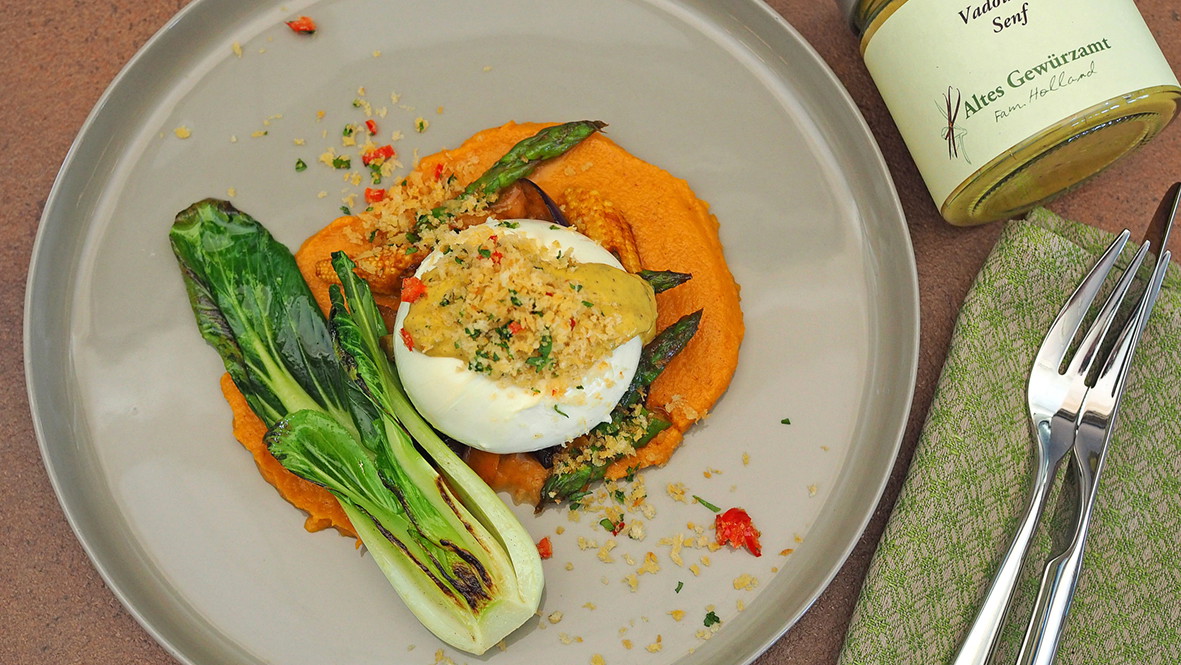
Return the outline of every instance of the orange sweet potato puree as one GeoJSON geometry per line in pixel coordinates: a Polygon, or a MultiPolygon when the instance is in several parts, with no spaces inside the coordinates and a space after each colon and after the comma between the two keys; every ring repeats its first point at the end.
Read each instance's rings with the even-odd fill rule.
{"type": "MultiPolygon", "coordinates": [[[[571,186],[597,192],[629,221],[644,268],[692,273],[693,279],[657,296],[658,330],[699,309],[705,310],[697,334],[651,387],[648,404],[668,411],[673,424],[630,458],[618,461],[608,470],[608,477],[619,478],[635,468],[665,464],[691,424],[706,416],[728,385],[735,370],[744,328],[739,302],[739,289],[725,262],[716,219],[683,180],[628,153],[602,133],[596,133],[562,156],[542,165],[529,177],[561,204],[563,192],[571,186]]],[[[235,413],[235,434],[254,454],[262,473],[288,500],[308,512],[307,527],[310,531],[331,526],[352,533],[348,523],[330,493],[293,476],[272,459],[261,442],[262,429],[236,425],[253,417],[241,396],[233,399],[231,383],[226,392],[235,413]]],[[[519,141],[547,126],[535,123],[510,123],[478,133],[459,146],[422,159],[416,169],[430,174],[440,162],[446,167],[463,164],[462,172],[480,174],[519,141]]],[[[546,471],[530,454],[498,455],[473,451],[467,461],[494,489],[508,491],[517,502],[536,503],[546,471]]],[[[316,276],[314,265],[338,249],[350,253],[368,249],[356,231],[355,218],[342,216],[305,241],[295,257],[321,307],[328,309],[328,283],[316,276]]],[[[394,308],[395,300],[378,301],[394,308]]]]}

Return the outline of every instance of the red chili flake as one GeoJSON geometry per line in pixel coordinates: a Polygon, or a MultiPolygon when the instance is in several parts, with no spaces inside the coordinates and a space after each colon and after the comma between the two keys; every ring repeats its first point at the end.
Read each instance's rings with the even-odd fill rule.
{"type": "Polygon", "coordinates": [[[383,189],[366,188],[364,193],[365,201],[368,203],[374,203],[384,200],[387,191],[383,189]]]}
{"type": "MultiPolygon", "coordinates": [[[[385,161],[395,156],[396,152],[392,146],[388,144],[369,150],[362,154],[362,163],[367,166],[378,160],[385,161]]],[[[373,121],[367,121],[367,124],[373,121]]]]}
{"type": "Polygon", "coordinates": [[[744,509],[735,507],[715,516],[716,541],[720,545],[729,544],[735,547],[745,547],[756,557],[761,556],[761,547],[759,541],[760,531],[755,528],[749,515],[744,509]]]}
{"type": "Polygon", "coordinates": [[[375,120],[371,119],[367,119],[365,122],[366,129],[371,135],[375,135],[379,132],[375,120]]]}
{"type": "Polygon", "coordinates": [[[494,234],[493,234],[489,236],[489,240],[493,243],[495,244],[498,240],[498,235],[494,234]]]}
{"type": "Polygon", "coordinates": [[[625,527],[626,523],[621,519],[617,524],[616,523],[611,531],[612,535],[617,535],[623,531],[625,527]]]}
{"type": "Polygon", "coordinates": [[[401,338],[407,349],[412,351],[414,348],[413,340],[411,334],[404,328],[400,328],[400,334],[401,338]]]}
{"type": "Polygon", "coordinates": [[[536,545],[541,559],[549,559],[553,556],[552,544],[548,536],[541,539],[536,545]]]}
{"type": "Polygon", "coordinates": [[[572,330],[576,327],[577,322],[575,318],[571,317],[569,320],[569,325],[572,330]]]}
{"type": "Polygon", "coordinates": [[[401,284],[400,298],[401,302],[413,303],[426,294],[426,288],[424,283],[417,277],[412,276],[402,279],[401,284]]]}
{"type": "Polygon", "coordinates": [[[503,253],[496,251],[491,253],[490,257],[494,265],[499,265],[503,257],[503,253]]]}
{"type": "Polygon", "coordinates": [[[524,327],[515,321],[510,321],[507,326],[508,332],[512,335],[519,333],[524,327]]]}
{"type": "Polygon", "coordinates": [[[442,175],[444,168],[443,164],[441,162],[435,166],[434,173],[434,177],[436,181],[440,179],[442,175]]]}
{"type": "Polygon", "coordinates": [[[315,22],[309,16],[301,16],[296,19],[291,21],[287,21],[286,24],[290,29],[298,34],[314,34],[317,29],[315,22]]]}

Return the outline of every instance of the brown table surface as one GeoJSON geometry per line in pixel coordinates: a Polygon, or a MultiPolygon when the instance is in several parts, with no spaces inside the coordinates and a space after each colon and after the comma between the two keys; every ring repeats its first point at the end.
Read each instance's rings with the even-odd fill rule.
{"type": "MultiPolygon", "coordinates": [[[[53,494],[39,454],[28,409],[22,357],[22,328],[24,289],[32,244],[50,187],[76,133],[101,93],[138,48],[186,3],[182,0],[7,0],[0,21],[0,43],[8,44],[0,64],[0,220],[11,242],[0,246],[0,264],[11,266],[11,279],[0,280],[0,412],[8,427],[0,441],[0,662],[12,665],[164,663],[175,662],[134,620],[105,586],[75,538],[53,494]]],[[[761,665],[835,663],[866,568],[903,478],[939,374],[960,303],[1000,231],[1000,224],[958,229],[942,222],[859,56],[855,39],[832,0],[775,0],[770,3],[815,47],[851,93],[884,152],[906,214],[916,256],[921,297],[921,345],[912,415],[891,479],[872,521],[837,577],[802,620],[757,661],[761,665]]],[[[1061,215],[1110,230],[1142,231],[1166,186],[1181,178],[1181,123],[1174,123],[1154,142],[1048,206],[1061,215]]],[[[1139,8],[1176,71],[1181,69],[1181,9],[1174,0],[1138,0],[1139,8]]]]}

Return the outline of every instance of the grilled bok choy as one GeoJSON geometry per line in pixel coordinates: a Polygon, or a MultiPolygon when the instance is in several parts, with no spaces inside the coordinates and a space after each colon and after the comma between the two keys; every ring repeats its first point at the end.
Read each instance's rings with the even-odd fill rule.
{"type": "Polygon", "coordinates": [[[380,343],[387,331],[366,283],[354,274],[352,261],[339,252],[332,263],[343,284],[331,288],[332,311],[326,322],[289,251],[258,222],[225,201],[207,199],[178,214],[170,238],[202,336],[218,351],[231,377],[269,430],[265,440],[273,455],[290,471],[329,490],[338,500],[369,552],[411,611],[438,637],[454,647],[480,655],[536,613],[543,585],[539,554],[528,533],[499,497],[449,449],[411,405],[380,343]]]}

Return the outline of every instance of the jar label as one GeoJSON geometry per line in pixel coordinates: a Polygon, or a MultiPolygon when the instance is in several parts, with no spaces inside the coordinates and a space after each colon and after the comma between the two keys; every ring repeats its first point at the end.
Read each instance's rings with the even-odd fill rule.
{"type": "Polygon", "coordinates": [[[908,0],[871,33],[863,57],[932,195],[940,207],[954,189],[983,166],[1026,139],[1094,105],[1148,87],[1179,84],[1132,0],[1110,0],[1083,3],[1073,0],[908,0]]]}

